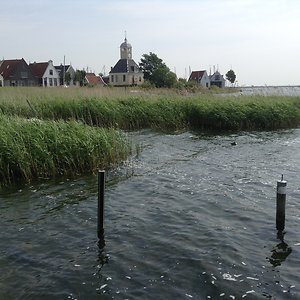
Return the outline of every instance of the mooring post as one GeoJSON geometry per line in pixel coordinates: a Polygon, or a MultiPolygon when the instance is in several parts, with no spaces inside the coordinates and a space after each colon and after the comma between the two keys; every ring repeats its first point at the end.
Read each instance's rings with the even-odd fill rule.
{"type": "Polygon", "coordinates": [[[105,171],[98,170],[98,222],[97,231],[98,239],[104,241],[104,200],[105,180],[105,171]]]}
{"type": "Polygon", "coordinates": [[[276,208],[276,229],[281,232],[284,230],[285,226],[285,216],[286,196],[286,190],[287,182],[283,180],[283,174],[281,180],[282,181],[277,181],[277,189],[276,208]]]}

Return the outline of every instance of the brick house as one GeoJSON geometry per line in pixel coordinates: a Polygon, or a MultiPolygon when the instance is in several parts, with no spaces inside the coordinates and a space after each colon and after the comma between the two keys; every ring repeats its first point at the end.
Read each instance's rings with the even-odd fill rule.
{"type": "Polygon", "coordinates": [[[3,86],[36,86],[37,84],[37,80],[25,60],[22,58],[23,59],[18,59],[6,60],[0,61],[0,87],[3,86]]]}

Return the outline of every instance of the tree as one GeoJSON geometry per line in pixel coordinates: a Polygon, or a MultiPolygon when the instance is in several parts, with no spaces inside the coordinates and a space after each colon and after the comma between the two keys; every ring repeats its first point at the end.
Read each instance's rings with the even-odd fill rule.
{"type": "Polygon", "coordinates": [[[68,72],[66,72],[65,75],[65,84],[70,85],[71,80],[72,78],[71,79],[71,74],[68,72]]]}
{"type": "Polygon", "coordinates": [[[84,85],[84,81],[86,74],[87,73],[83,70],[76,70],[75,77],[75,81],[78,82],[79,82],[80,86],[83,86],[84,85]]]}
{"type": "Polygon", "coordinates": [[[155,85],[157,87],[170,87],[174,86],[177,81],[177,77],[175,73],[171,72],[170,70],[163,61],[163,60],[158,57],[155,53],[150,52],[150,54],[144,54],[139,65],[142,70],[144,74],[144,79],[155,85]]]}
{"type": "Polygon", "coordinates": [[[226,79],[233,84],[234,84],[234,83],[236,79],[236,75],[235,73],[232,69],[230,70],[226,73],[226,79]]]}

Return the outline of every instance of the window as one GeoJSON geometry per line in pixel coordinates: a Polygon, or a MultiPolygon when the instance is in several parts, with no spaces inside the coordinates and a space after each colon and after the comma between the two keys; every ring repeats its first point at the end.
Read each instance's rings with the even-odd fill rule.
{"type": "Polygon", "coordinates": [[[140,78],[139,76],[139,82],[143,81],[142,80],[141,76],[140,78]]]}
{"type": "Polygon", "coordinates": [[[57,78],[54,78],[54,86],[57,86],[57,78]]]}
{"type": "Polygon", "coordinates": [[[127,81],[126,80],[126,75],[123,75],[123,82],[127,81]]]}
{"type": "Polygon", "coordinates": [[[111,75],[111,82],[114,82],[114,75],[111,75]]]}
{"type": "Polygon", "coordinates": [[[134,66],[131,66],[131,71],[134,72],[134,66]]]}
{"type": "Polygon", "coordinates": [[[49,71],[49,75],[53,75],[53,70],[51,68],[49,71]]]}
{"type": "Polygon", "coordinates": [[[53,86],[53,79],[51,78],[49,78],[49,85],[52,86],[53,86]]]}
{"type": "Polygon", "coordinates": [[[114,76],[117,77],[115,79],[117,83],[118,81],[118,75],[114,76]]]}

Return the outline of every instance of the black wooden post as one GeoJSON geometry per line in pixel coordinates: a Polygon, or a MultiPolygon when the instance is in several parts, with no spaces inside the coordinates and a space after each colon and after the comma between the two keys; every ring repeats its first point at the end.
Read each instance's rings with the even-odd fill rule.
{"type": "Polygon", "coordinates": [[[287,182],[283,180],[283,174],[281,180],[282,181],[277,181],[277,189],[276,208],[276,229],[281,232],[284,230],[285,226],[285,216],[286,196],[286,190],[287,182]]]}
{"type": "Polygon", "coordinates": [[[100,171],[99,169],[98,174],[98,222],[97,231],[98,239],[100,240],[104,240],[104,200],[105,180],[105,171],[100,171]]]}

